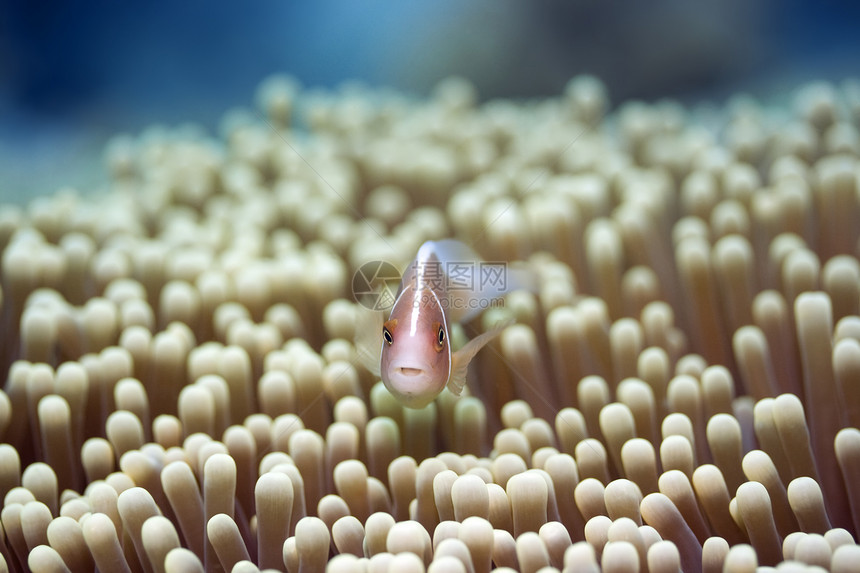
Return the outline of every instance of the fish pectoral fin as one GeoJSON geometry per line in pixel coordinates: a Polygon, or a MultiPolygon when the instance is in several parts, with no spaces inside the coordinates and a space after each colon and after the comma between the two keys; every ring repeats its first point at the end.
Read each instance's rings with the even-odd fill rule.
{"type": "Polygon", "coordinates": [[[359,361],[372,375],[378,378],[380,374],[380,361],[383,341],[382,336],[382,328],[385,313],[368,309],[360,306],[356,311],[356,316],[354,344],[359,361]]]}
{"type": "Polygon", "coordinates": [[[447,387],[452,394],[459,396],[464,388],[469,364],[479,350],[501,333],[508,326],[512,324],[515,320],[511,319],[496,324],[490,329],[476,337],[470,340],[461,348],[452,354],[451,374],[447,387]]]}

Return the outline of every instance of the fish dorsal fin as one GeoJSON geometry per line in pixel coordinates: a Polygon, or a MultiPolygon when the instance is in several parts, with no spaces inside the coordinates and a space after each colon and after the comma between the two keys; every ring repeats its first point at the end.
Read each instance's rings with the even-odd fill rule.
{"type": "Polygon", "coordinates": [[[504,330],[508,326],[514,323],[514,319],[499,322],[490,329],[476,337],[470,340],[461,348],[453,353],[451,361],[451,374],[448,382],[447,387],[452,394],[459,396],[462,392],[465,385],[469,364],[478,351],[504,330]]]}
{"type": "Polygon", "coordinates": [[[356,310],[354,343],[358,359],[363,366],[374,376],[378,378],[380,374],[380,362],[383,342],[382,335],[382,327],[384,320],[384,313],[366,308],[360,305],[356,310]]]}
{"type": "Polygon", "coordinates": [[[488,307],[490,302],[514,290],[520,289],[535,290],[533,273],[524,265],[499,262],[484,262],[472,248],[457,240],[448,239],[433,242],[429,245],[447,279],[444,295],[449,322],[466,322],[488,307]]]}

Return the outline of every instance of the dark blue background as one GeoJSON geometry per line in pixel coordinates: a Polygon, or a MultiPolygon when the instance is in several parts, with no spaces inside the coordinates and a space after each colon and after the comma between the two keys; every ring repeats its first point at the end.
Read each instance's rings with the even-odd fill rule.
{"type": "Polygon", "coordinates": [[[213,128],[226,108],[251,104],[255,87],[268,73],[287,72],[309,87],[333,88],[349,78],[423,95],[440,79],[455,73],[473,80],[482,98],[557,95],[571,76],[588,71],[606,81],[613,101],[670,97],[684,101],[719,100],[738,90],[769,98],[810,79],[838,79],[860,74],[860,10],[854,2],[794,2],[790,0],[721,0],[539,1],[535,0],[331,1],[274,0],[243,2],[164,1],[134,2],[34,2],[0,1],[0,201],[18,200],[28,195],[52,193],[63,181],[87,187],[101,176],[95,159],[107,136],[118,131],[136,132],[154,122],[169,124],[191,121],[213,128]]]}

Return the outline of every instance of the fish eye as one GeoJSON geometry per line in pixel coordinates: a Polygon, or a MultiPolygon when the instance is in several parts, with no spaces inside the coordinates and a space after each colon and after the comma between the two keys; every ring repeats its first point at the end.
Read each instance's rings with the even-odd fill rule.
{"type": "Polygon", "coordinates": [[[383,337],[385,341],[390,346],[393,342],[393,338],[390,331],[389,331],[387,327],[383,326],[383,337]]]}
{"type": "Polygon", "coordinates": [[[438,332],[438,344],[441,345],[444,343],[445,338],[445,334],[444,330],[445,329],[440,326],[438,332]]]}

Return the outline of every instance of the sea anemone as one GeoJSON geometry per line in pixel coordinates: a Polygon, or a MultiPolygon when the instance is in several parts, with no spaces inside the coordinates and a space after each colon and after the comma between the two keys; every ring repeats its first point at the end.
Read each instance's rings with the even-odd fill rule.
{"type": "Polygon", "coordinates": [[[0,570],[67,571],[491,571],[754,571],[759,567],[856,572],[860,558],[860,188],[860,85],[815,83],[801,88],[789,107],[766,107],[747,97],[735,97],[721,109],[629,102],[613,110],[598,79],[575,77],[560,97],[528,102],[479,101],[472,85],[461,79],[444,80],[427,101],[354,87],[335,94],[306,93],[286,77],[269,78],[259,90],[259,110],[227,113],[218,139],[187,127],[116,137],[105,150],[111,183],[103,194],[66,190],[0,211],[4,391],[0,392],[0,570]],[[463,397],[444,393],[422,410],[404,408],[362,364],[353,342],[361,323],[350,280],[365,263],[385,260],[403,269],[424,240],[457,237],[492,262],[523,261],[535,275],[535,289],[517,291],[454,334],[458,344],[502,320],[516,320],[476,357],[463,397]]]}

